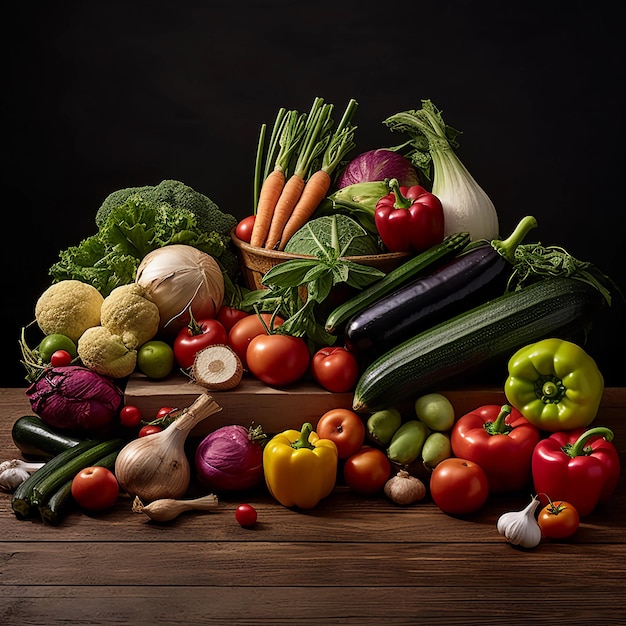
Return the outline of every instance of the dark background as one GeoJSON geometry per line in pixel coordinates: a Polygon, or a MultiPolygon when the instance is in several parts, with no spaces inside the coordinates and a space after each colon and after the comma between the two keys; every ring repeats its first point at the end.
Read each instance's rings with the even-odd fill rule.
{"type": "MultiPolygon", "coordinates": [[[[253,170],[259,127],[273,122],[279,106],[306,111],[316,95],[342,110],[350,97],[358,100],[358,152],[399,143],[381,122],[395,112],[420,107],[420,99],[431,99],[443,112],[445,121],[461,131],[459,157],[496,204],[504,237],[524,215],[533,214],[540,224],[527,240],[562,246],[578,258],[593,262],[624,288],[624,39],[616,3],[600,2],[346,2],[199,2],[108,2],[22,3],[4,11],[2,124],[3,258],[7,281],[1,309],[6,350],[0,386],[25,386],[17,344],[20,328],[33,319],[36,299],[50,283],[48,269],[57,259],[59,251],[96,232],[94,216],[103,199],[116,189],[176,178],[211,197],[223,210],[242,218],[251,212],[253,170]]],[[[624,307],[618,300],[597,321],[587,346],[611,386],[626,385],[624,307]]]]}

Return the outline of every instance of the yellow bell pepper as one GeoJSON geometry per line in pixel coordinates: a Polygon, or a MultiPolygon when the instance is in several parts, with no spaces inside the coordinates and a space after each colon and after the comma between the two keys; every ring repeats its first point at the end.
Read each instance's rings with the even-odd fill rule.
{"type": "Polygon", "coordinates": [[[317,505],[319,501],[331,493],[335,485],[337,473],[338,455],[335,443],[328,439],[320,439],[310,423],[305,423],[300,431],[288,429],[276,435],[265,445],[263,455],[263,467],[266,484],[272,496],[286,507],[298,507],[304,509],[310,509],[317,505]]]}

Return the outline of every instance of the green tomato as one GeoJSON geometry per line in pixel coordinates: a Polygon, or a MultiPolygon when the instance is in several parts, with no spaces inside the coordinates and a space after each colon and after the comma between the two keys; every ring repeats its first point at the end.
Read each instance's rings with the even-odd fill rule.
{"type": "Polygon", "coordinates": [[[72,359],[76,358],[77,354],[77,348],[75,343],[70,338],[65,335],[57,333],[53,333],[46,336],[40,343],[37,349],[41,358],[44,363],[49,363],[52,356],[57,350],[64,350],[69,353],[72,359]]]}
{"type": "Polygon", "coordinates": [[[161,379],[166,377],[172,372],[174,364],[174,354],[172,346],[163,341],[156,340],[152,340],[143,344],[139,349],[137,355],[137,366],[140,372],[152,379],[161,379]]]}
{"type": "Polygon", "coordinates": [[[432,431],[445,432],[451,429],[454,423],[455,417],[454,409],[450,401],[443,394],[431,393],[420,397],[415,402],[415,412],[418,419],[429,427],[432,431]]]}

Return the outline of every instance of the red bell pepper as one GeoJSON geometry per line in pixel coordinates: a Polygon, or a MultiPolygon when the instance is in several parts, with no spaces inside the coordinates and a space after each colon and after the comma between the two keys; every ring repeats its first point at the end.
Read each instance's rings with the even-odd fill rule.
{"type": "Polygon", "coordinates": [[[451,447],[455,456],[473,461],[483,469],[487,476],[491,493],[498,493],[519,491],[531,482],[531,462],[533,451],[540,438],[540,431],[516,410],[508,405],[484,405],[456,420],[451,432],[451,447]]]}
{"type": "Polygon", "coordinates": [[[439,199],[420,185],[416,185],[409,187],[400,187],[397,179],[391,179],[388,184],[392,192],[383,197],[377,202],[374,214],[376,227],[382,241],[390,252],[422,252],[444,240],[444,214],[442,205],[439,199]]]}
{"type": "Polygon", "coordinates": [[[584,428],[557,432],[539,442],[535,448],[532,459],[532,472],[535,491],[544,505],[551,501],[563,500],[571,503],[582,517],[590,514],[598,504],[606,502],[616,489],[620,474],[620,459],[616,448],[612,442],[614,435],[612,431],[603,427],[597,427],[586,430],[584,428]]]}

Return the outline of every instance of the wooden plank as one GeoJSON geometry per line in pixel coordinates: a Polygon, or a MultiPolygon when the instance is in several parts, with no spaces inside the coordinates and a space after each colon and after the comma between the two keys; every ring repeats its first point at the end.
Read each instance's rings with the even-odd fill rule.
{"type": "Polygon", "coordinates": [[[183,586],[161,584],[156,586],[132,585],[94,586],[3,586],[0,607],[0,623],[10,626],[33,625],[64,626],[68,623],[146,626],[182,623],[189,625],[280,626],[284,624],[303,626],[326,624],[356,626],[406,626],[410,624],[426,624],[434,626],[492,626],[558,623],[570,626],[623,625],[626,608],[623,598],[612,586],[592,593],[572,575],[571,581],[561,587],[538,588],[537,584],[522,585],[490,578],[468,586],[428,586],[428,571],[423,573],[424,585],[419,587],[356,585],[352,587],[314,586],[309,587],[277,586],[268,581],[243,588],[206,585],[199,583],[183,586]]]}

